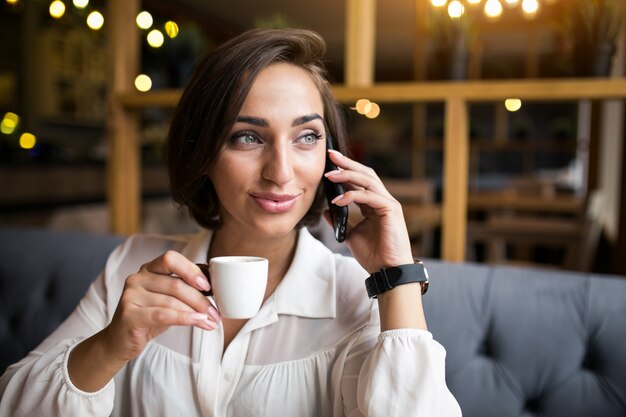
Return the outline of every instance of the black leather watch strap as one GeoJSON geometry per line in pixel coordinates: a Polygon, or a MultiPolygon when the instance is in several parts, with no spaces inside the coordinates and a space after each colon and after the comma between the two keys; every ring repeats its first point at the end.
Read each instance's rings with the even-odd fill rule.
{"type": "Polygon", "coordinates": [[[414,261],[416,263],[384,268],[379,271],[372,274],[365,280],[365,284],[369,298],[377,298],[377,296],[400,285],[415,282],[420,282],[421,286],[421,293],[425,294],[428,288],[429,281],[428,272],[421,261],[414,261]]]}

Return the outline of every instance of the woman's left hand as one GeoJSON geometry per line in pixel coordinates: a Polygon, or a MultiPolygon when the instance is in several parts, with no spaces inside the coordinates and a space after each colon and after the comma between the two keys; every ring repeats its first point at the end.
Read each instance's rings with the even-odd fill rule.
{"type": "Polygon", "coordinates": [[[403,214],[401,205],[387,190],[375,171],[347,157],[336,151],[329,151],[330,159],[341,169],[324,174],[330,181],[344,185],[345,193],[334,200],[335,205],[346,206],[353,202],[360,208],[363,218],[360,222],[354,225],[349,225],[346,243],[357,261],[370,273],[377,271],[382,267],[386,267],[413,263],[410,241],[403,214]]]}

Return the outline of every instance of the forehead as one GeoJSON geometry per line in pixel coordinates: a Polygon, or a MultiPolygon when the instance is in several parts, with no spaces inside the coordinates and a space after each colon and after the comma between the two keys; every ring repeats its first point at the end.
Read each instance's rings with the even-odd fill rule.
{"type": "Polygon", "coordinates": [[[296,65],[288,63],[275,63],[263,69],[255,79],[241,109],[241,114],[251,110],[259,111],[263,109],[277,108],[290,109],[294,111],[314,111],[322,114],[324,108],[321,93],[312,75],[304,69],[296,65]]]}

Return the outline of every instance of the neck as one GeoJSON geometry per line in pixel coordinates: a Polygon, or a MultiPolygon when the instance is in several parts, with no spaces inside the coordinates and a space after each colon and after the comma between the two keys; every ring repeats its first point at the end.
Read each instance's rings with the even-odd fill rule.
{"type": "Polygon", "coordinates": [[[254,256],[267,258],[269,262],[268,290],[266,295],[270,295],[286,273],[295,253],[298,232],[297,229],[285,236],[269,239],[254,238],[248,234],[232,232],[223,226],[214,231],[208,253],[208,259],[219,256],[254,256]]]}

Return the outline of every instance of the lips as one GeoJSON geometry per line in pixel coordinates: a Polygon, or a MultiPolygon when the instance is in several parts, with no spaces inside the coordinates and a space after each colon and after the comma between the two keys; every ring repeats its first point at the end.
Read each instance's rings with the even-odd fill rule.
{"type": "Polygon", "coordinates": [[[299,195],[269,193],[253,193],[251,195],[256,204],[263,210],[269,213],[283,213],[292,209],[295,205],[299,195]]]}

